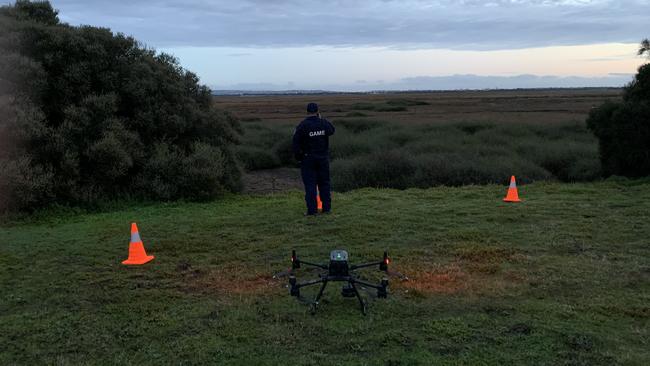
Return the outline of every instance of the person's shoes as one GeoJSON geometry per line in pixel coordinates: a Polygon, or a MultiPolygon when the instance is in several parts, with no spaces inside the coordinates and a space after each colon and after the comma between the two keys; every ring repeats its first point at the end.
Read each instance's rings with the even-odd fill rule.
{"type": "Polygon", "coordinates": [[[311,213],[307,212],[302,215],[306,217],[311,216],[316,216],[317,213],[311,213]]]}

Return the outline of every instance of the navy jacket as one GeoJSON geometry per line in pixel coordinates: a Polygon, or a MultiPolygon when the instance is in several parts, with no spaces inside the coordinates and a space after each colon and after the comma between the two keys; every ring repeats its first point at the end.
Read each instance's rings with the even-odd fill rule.
{"type": "Polygon", "coordinates": [[[300,123],[296,128],[293,138],[293,153],[297,160],[301,161],[306,156],[312,156],[318,158],[325,158],[329,156],[329,136],[333,135],[335,131],[334,126],[328,121],[317,116],[309,116],[300,123]]]}

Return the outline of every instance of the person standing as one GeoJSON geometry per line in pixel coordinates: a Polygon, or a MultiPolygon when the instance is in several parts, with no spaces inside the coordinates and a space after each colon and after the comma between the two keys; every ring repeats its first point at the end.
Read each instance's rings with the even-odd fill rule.
{"type": "Polygon", "coordinates": [[[300,162],[301,174],[305,191],[305,198],[307,209],[306,215],[315,215],[317,212],[317,194],[320,193],[324,213],[329,213],[331,210],[331,195],[329,161],[329,136],[333,135],[335,131],[334,126],[327,120],[321,117],[317,103],[308,103],[307,108],[308,116],[297,125],[293,137],[293,152],[296,159],[300,162]]]}

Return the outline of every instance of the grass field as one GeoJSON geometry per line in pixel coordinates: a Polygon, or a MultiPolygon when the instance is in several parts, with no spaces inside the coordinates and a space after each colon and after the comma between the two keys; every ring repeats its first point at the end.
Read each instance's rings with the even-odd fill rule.
{"type": "Polygon", "coordinates": [[[292,364],[305,365],[645,365],[650,364],[650,181],[610,180],[606,182],[573,184],[535,183],[519,188],[524,203],[512,205],[501,202],[506,187],[494,185],[404,190],[365,189],[334,195],[334,214],[304,219],[302,194],[297,191],[267,196],[235,196],[205,204],[160,204],[93,214],[50,214],[0,225],[0,364],[203,364],[248,365],[292,364]],[[375,259],[387,248],[393,257],[393,268],[411,277],[409,282],[391,281],[389,299],[371,301],[367,317],[360,314],[354,299],[343,299],[332,285],[315,316],[288,295],[284,281],[273,280],[272,274],[287,268],[290,249],[296,248],[304,259],[323,260],[332,248],[346,248],[354,261],[375,259]],[[157,258],[143,267],[127,267],[120,264],[127,254],[130,221],[137,221],[147,250],[157,258]]]}

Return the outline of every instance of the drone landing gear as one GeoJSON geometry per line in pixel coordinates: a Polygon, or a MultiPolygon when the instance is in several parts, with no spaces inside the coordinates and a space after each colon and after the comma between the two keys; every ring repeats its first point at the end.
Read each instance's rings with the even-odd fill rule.
{"type": "Polygon", "coordinates": [[[290,295],[296,297],[301,298],[300,293],[300,288],[317,284],[322,283],[319,291],[313,301],[308,302],[308,303],[313,314],[314,313],[328,283],[329,282],[347,282],[342,288],[341,292],[343,297],[349,298],[354,297],[358,299],[362,313],[366,315],[367,306],[360,294],[355,284],[359,284],[368,287],[376,289],[378,298],[387,298],[387,292],[388,280],[384,278],[379,286],[358,279],[347,275],[345,278],[337,277],[324,276],[320,279],[301,283],[297,283],[295,276],[291,275],[289,279],[290,289],[290,295]]]}
{"type": "MultiPolygon", "coordinates": [[[[341,292],[342,296],[347,298],[356,297],[358,299],[362,313],[366,315],[367,306],[356,287],[354,284],[356,280],[352,278],[348,278],[347,283],[342,287],[341,292]]],[[[318,304],[329,281],[345,281],[345,279],[329,279],[325,278],[321,287],[315,299],[312,304],[312,313],[314,313],[318,304]]]]}

